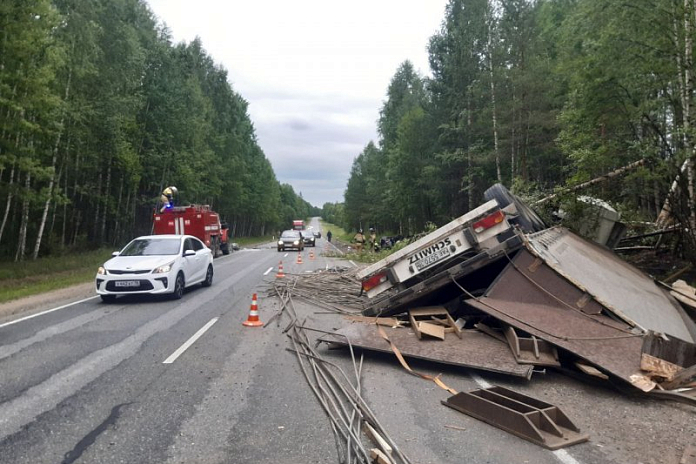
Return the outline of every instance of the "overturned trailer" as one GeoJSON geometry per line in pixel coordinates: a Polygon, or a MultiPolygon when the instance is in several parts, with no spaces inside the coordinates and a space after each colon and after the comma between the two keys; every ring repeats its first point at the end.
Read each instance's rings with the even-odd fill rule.
{"type": "MultiPolygon", "coordinates": [[[[391,316],[406,313],[416,307],[442,305],[472,328],[477,321],[490,317],[508,335],[511,327],[564,351],[564,357],[596,367],[598,376],[610,375],[644,391],[693,386],[696,367],[696,325],[676,299],[649,276],[624,261],[607,248],[587,240],[560,226],[533,231],[516,226],[505,213],[505,234],[498,234],[483,247],[474,246],[427,273],[398,282],[390,277],[383,290],[371,296],[363,312],[367,316],[391,316]],[[657,388],[653,373],[646,373],[645,365],[651,362],[670,365],[677,372],[681,372],[682,382],[675,382],[669,374],[657,388]]],[[[388,261],[374,264],[362,273],[369,279],[377,269],[389,276],[389,269],[410,261],[428,241],[424,240],[388,261]]],[[[690,401],[696,401],[692,390],[690,401]]],[[[483,362],[478,368],[488,369],[483,362]]]]}

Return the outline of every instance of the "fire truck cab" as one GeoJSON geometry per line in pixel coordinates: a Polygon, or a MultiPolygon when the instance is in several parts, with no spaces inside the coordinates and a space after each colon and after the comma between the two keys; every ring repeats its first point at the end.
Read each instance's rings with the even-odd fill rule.
{"type": "Polygon", "coordinates": [[[175,234],[180,235],[187,234],[197,237],[207,245],[213,252],[215,258],[221,254],[228,255],[230,251],[228,240],[228,229],[226,225],[221,224],[218,214],[210,209],[210,205],[198,205],[194,204],[186,206],[174,206],[165,208],[160,212],[154,214],[153,234],[175,234]]]}

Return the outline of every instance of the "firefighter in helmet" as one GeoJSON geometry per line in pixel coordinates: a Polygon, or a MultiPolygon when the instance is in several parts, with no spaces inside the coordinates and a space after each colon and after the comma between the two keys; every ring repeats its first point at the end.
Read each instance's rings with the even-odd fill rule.
{"type": "Polygon", "coordinates": [[[173,207],[175,203],[175,199],[178,195],[178,191],[176,187],[170,186],[163,190],[162,194],[160,198],[163,206],[159,212],[163,212],[167,209],[173,207]]]}

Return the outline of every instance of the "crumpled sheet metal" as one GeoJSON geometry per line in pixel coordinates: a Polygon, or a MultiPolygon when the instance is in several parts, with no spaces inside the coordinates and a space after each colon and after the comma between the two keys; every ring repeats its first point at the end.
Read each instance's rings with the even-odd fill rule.
{"type": "MultiPolygon", "coordinates": [[[[461,339],[454,334],[447,334],[444,340],[419,340],[413,331],[405,328],[395,328],[381,327],[390,339],[405,357],[420,359],[458,366],[505,374],[530,379],[534,366],[517,364],[507,344],[501,342],[476,330],[463,330],[461,339]]],[[[320,341],[348,346],[347,338],[352,346],[369,350],[392,353],[389,343],[380,336],[375,325],[359,323],[353,323],[337,331],[337,335],[329,334],[321,337],[320,341]]]]}
{"type": "Polygon", "coordinates": [[[510,325],[536,336],[573,353],[600,368],[631,383],[631,375],[641,375],[640,368],[642,337],[632,334],[629,325],[600,314],[588,314],[577,308],[577,301],[583,301],[584,293],[525,250],[521,250],[481,298],[467,300],[466,303],[510,325]]]}
{"type": "Polygon", "coordinates": [[[631,324],[645,329],[668,334],[693,343],[696,339],[696,326],[676,300],[658,286],[649,276],[623,260],[610,250],[588,241],[561,227],[554,227],[528,236],[527,248],[534,254],[542,259],[547,265],[581,289],[592,295],[600,303],[619,317],[631,324]]]}

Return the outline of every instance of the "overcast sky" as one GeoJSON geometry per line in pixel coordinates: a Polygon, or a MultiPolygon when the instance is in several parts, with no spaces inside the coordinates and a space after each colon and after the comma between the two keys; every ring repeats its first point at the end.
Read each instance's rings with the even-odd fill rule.
{"type": "Polygon", "coordinates": [[[175,42],[189,42],[199,35],[205,49],[214,60],[226,68],[232,88],[249,102],[249,112],[261,147],[271,163],[279,181],[293,186],[294,190],[313,205],[320,207],[326,202],[341,202],[353,160],[371,140],[377,142],[376,123],[390,81],[399,65],[408,58],[422,75],[428,75],[427,41],[439,29],[447,0],[353,0],[349,2],[332,0],[148,0],[151,10],[170,28],[175,42]]]}

